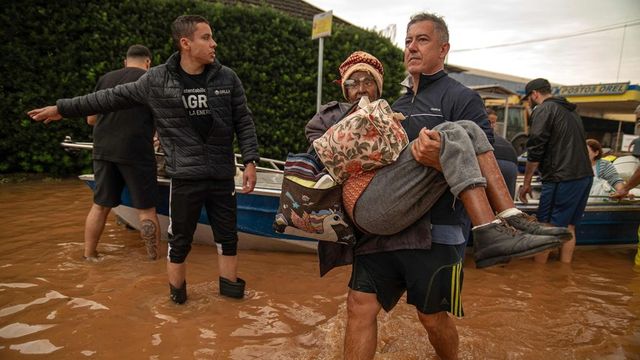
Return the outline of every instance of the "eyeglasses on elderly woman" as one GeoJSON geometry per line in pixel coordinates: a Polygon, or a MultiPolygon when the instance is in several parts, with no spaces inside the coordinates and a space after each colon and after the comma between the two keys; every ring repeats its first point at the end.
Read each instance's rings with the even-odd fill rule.
{"type": "Polygon", "coordinates": [[[373,87],[371,86],[375,85],[375,80],[371,77],[363,77],[359,79],[349,79],[344,81],[344,86],[347,88],[356,88],[362,85],[366,88],[373,87]]]}

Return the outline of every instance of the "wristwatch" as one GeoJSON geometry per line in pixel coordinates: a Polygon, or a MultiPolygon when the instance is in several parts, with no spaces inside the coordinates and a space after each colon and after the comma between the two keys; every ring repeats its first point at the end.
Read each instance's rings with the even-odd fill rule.
{"type": "Polygon", "coordinates": [[[245,168],[248,164],[252,164],[257,167],[257,162],[255,160],[251,160],[253,161],[250,161],[244,164],[245,166],[245,168]]]}

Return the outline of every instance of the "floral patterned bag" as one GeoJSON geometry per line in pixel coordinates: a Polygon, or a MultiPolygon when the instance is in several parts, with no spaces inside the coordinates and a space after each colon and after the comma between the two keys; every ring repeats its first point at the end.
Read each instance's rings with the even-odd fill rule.
{"type": "Polygon", "coordinates": [[[367,98],[363,96],[358,105],[359,109],[332,126],[324,135],[313,142],[313,146],[326,169],[336,181],[341,184],[351,176],[379,168],[392,163],[398,158],[401,152],[409,143],[407,135],[399,122],[405,118],[402,114],[394,113],[385,99],[369,102],[367,98]]]}

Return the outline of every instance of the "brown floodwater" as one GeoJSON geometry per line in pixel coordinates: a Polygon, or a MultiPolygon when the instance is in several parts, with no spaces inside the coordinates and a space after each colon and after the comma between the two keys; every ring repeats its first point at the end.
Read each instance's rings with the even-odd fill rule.
{"type": "MultiPolygon", "coordinates": [[[[149,261],[137,233],[117,224],[111,214],[98,250],[105,255],[102,262],[90,263],[82,260],[83,222],[91,203],[91,191],[77,179],[0,184],[0,359],[314,359],[340,359],[346,319],[345,305],[349,268],[340,268],[319,279],[316,257],[312,254],[241,251],[239,273],[247,282],[247,294],[242,301],[218,296],[217,263],[214,247],[195,245],[188,259],[189,301],[181,307],[169,301],[164,260],[149,261]]],[[[505,267],[477,270],[469,257],[466,262],[463,297],[465,319],[455,319],[460,335],[460,358],[468,359],[640,359],[640,270],[633,267],[634,247],[578,247],[571,266],[552,261],[546,265],[535,264],[530,260],[515,261],[505,267]]],[[[431,359],[436,357],[416,316],[414,309],[402,301],[391,313],[381,312],[376,359],[431,359]]]]}

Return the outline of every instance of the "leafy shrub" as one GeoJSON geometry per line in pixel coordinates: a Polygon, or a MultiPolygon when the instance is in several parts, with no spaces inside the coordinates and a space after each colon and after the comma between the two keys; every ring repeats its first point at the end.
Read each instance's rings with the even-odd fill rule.
{"type": "MultiPolygon", "coordinates": [[[[218,44],[217,55],[221,62],[235,70],[243,82],[255,122],[262,156],[283,159],[288,152],[304,151],[308,146],[304,136],[304,125],[315,114],[316,104],[318,41],[310,39],[311,23],[265,7],[230,5],[200,1],[132,0],[106,0],[70,1],[26,0],[4,4],[0,17],[1,34],[0,51],[5,55],[0,65],[3,80],[0,84],[0,107],[2,123],[0,127],[0,173],[19,172],[44,172],[60,176],[90,170],[90,154],[75,154],[64,151],[59,144],[67,135],[78,141],[91,141],[91,129],[83,119],[69,119],[45,125],[31,121],[26,115],[27,110],[55,103],[56,99],[76,96],[92,91],[99,76],[121,66],[127,47],[138,42],[152,49],[154,65],[164,62],[174,50],[170,34],[170,24],[178,16],[184,14],[200,14],[210,21],[218,44]]],[[[378,56],[385,66],[385,97],[392,102],[398,96],[403,75],[401,51],[373,32],[350,26],[334,25],[333,36],[324,40],[323,102],[343,98],[339,86],[332,83],[338,76],[337,67],[354,50],[364,50],[378,56]]]]}

